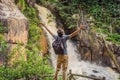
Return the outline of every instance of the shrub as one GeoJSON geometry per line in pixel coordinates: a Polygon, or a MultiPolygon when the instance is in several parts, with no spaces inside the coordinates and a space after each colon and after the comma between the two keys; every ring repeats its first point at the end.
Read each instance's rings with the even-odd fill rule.
{"type": "Polygon", "coordinates": [[[25,78],[27,80],[33,80],[34,77],[35,79],[37,75],[37,79],[40,80],[41,80],[42,75],[47,74],[53,73],[53,69],[49,66],[51,65],[48,65],[47,57],[42,58],[40,55],[40,54],[32,52],[28,50],[27,51],[27,59],[25,62],[21,56],[22,59],[21,59],[14,61],[14,65],[13,63],[12,67],[8,67],[7,65],[7,67],[3,66],[0,67],[0,74],[1,74],[0,76],[1,80],[14,80],[22,78],[25,78]]]}

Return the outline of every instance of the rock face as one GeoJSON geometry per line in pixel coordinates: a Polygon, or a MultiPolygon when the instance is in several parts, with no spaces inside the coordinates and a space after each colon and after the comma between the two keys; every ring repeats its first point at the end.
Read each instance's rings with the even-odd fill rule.
{"type": "Polygon", "coordinates": [[[20,11],[14,3],[14,0],[1,0],[0,3],[0,21],[2,22],[3,26],[8,28],[8,33],[5,33],[5,40],[8,42],[9,46],[9,50],[11,50],[8,52],[12,52],[10,51],[13,50],[17,45],[16,43],[22,43],[21,50],[22,48],[23,54],[24,52],[24,48],[27,43],[28,39],[28,20],[26,18],[20,11]]]}
{"type": "Polygon", "coordinates": [[[7,20],[7,24],[9,29],[8,34],[6,34],[6,40],[8,41],[13,42],[16,43],[14,42],[19,42],[25,44],[27,43],[28,29],[28,25],[27,20],[23,19],[12,18],[8,18],[7,20]]]}
{"type": "Polygon", "coordinates": [[[0,0],[1,3],[8,4],[14,3],[14,0],[0,0]]]}
{"type": "Polygon", "coordinates": [[[112,60],[106,47],[105,48],[105,44],[107,44],[110,51],[113,52],[113,56],[115,54],[117,62],[119,62],[119,55],[120,57],[119,53],[119,49],[118,46],[112,44],[108,42],[104,43],[104,41],[102,37],[97,34],[97,32],[96,32],[88,26],[89,27],[85,30],[81,31],[81,33],[80,33],[78,38],[79,42],[78,43],[78,48],[80,52],[81,56],[82,59],[84,60],[88,60],[92,62],[97,62],[95,63],[107,66],[115,67],[112,60]]]}
{"type": "Polygon", "coordinates": [[[114,45],[116,44],[112,45],[113,49],[112,50],[116,56],[117,61],[120,66],[120,46],[118,45],[114,45]]]}
{"type": "Polygon", "coordinates": [[[3,0],[1,4],[0,2],[0,20],[2,21],[3,25],[4,26],[8,27],[8,33],[5,34],[6,40],[9,41],[14,42],[18,42],[26,44],[27,43],[28,29],[28,22],[26,18],[15,5],[16,4],[12,3],[14,1],[10,0],[13,1],[9,4],[8,5],[9,2],[6,4],[7,1],[5,0],[3,0]]]}

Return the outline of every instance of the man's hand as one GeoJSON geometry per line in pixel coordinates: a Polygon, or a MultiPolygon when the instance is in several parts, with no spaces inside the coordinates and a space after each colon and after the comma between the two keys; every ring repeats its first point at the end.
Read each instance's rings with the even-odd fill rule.
{"type": "Polygon", "coordinates": [[[45,24],[41,23],[38,25],[45,27],[46,27],[45,24]]]}
{"type": "Polygon", "coordinates": [[[80,29],[81,29],[85,30],[85,26],[82,25],[84,24],[80,24],[80,29]]]}
{"type": "Polygon", "coordinates": [[[44,23],[40,23],[39,25],[43,27],[54,37],[54,35],[48,28],[44,23]]]}

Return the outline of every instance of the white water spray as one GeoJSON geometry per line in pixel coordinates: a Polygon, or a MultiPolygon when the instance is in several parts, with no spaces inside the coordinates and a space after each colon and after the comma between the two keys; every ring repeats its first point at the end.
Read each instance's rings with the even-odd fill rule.
{"type": "MultiPolygon", "coordinates": [[[[106,77],[106,80],[118,80],[118,74],[113,71],[113,70],[108,67],[102,67],[98,66],[95,64],[91,64],[91,63],[80,60],[78,60],[78,56],[80,59],[80,54],[78,54],[76,46],[75,46],[71,40],[68,40],[67,44],[67,48],[69,57],[69,63],[68,70],[71,69],[73,73],[88,75],[88,76],[93,75],[99,77],[106,77]],[[96,72],[96,73],[94,72],[95,70],[96,72]]],[[[55,32],[57,31],[56,27],[56,23],[57,22],[53,21],[49,23],[48,14],[51,14],[51,12],[47,9],[44,7],[43,7],[36,5],[37,8],[39,12],[39,16],[41,20],[45,23],[49,30],[50,29],[54,34],[58,34],[55,32]]],[[[49,44],[50,48],[49,51],[51,54],[51,58],[53,67],[56,68],[56,56],[53,50],[51,45],[54,39],[53,38],[48,32],[44,29],[46,32],[48,39],[50,46],[49,44]]],[[[89,80],[91,79],[81,78],[76,79],[79,80],[89,80]]]]}

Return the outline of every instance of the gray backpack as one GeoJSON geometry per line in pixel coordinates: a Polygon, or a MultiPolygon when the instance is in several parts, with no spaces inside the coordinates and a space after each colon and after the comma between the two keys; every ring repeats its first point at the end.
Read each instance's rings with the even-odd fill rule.
{"type": "Polygon", "coordinates": [[[52,46],[54,50],[55,54],[64,54],[64,47],[62,38],[58,37],[57,38],[52,44],[52,46]]]}

